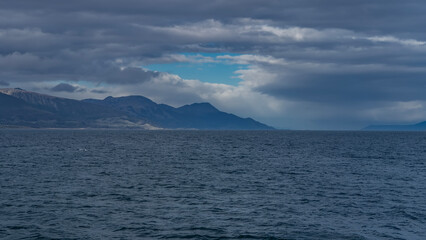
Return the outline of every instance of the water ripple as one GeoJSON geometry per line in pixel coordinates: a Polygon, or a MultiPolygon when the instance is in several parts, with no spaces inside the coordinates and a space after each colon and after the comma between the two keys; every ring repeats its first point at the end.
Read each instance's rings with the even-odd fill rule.
{"type": "Polygon", "coordinates": [[[246,131],[62,131],[0,130],[0,239],[426,239],[426,133],[332,132],[246,131]]]}

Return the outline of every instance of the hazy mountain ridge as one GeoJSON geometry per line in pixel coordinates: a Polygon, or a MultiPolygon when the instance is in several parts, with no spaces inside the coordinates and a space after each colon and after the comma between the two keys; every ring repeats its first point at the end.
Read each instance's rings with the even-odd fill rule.
{"type": "Polygon", "coordinates": [[[376,131],[426,131],[426,121],[415,124],[407,125],[371,125],[364,128],[363,130],[376,131]]]}
{"type": "Polygon", "coordinates": [[[176,108],[163,104],[158,104],[143,96],[113,97],[108,97],[102,100],[94,99],[76,100],[51,96],[16,88],[0,89],[0,126],[50,127],[71,128],[81,127],[102,128],[131,128],[154,129],[162,128],[179,129],[274,129],[268,126],[248,118],[244,119],[232,114],[221,112],[208,103],[196,103],[176,108]]]}

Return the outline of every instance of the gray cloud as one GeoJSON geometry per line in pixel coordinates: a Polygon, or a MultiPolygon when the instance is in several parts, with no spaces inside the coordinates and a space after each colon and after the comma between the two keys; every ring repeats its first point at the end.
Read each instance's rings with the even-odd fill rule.
{"type": "MultiPolygon", "coordinates": [[[[42,16],[63,15],[63,18],[56,19],[59,24],[66,23],[65,28],[80,26],[87,28],[96,24],[100,25],[104,18],[98,19],[94,18],[86,25],[78,24],[86,19],[74,19],[75,23],[68,21],[67,17],[72,14],[89,14],[103,15],[105,19],[109,16],[118,16],[121,20],[114,25],[120,25],[124,19],[143,20],[151,20],[157,24],[168,25],[211,18],[229,20],[237,17],[244,18],[266,19],[293,25],[322,28],[327,27],[341,28],[381,30],[392,31],[404,29],[417,29],[417,24],[426,18],[423,14],[425,7],[422,1],[409,1],[387,0],[372,1],[364,0],[345,1],[333,0],[300,0],[296,2],[283,1],[239,0],[229,1],[217,0],[202,4],[195,0],[183,0],[178,2],[171,0],[145,1],[127,0],[118,2],[111,0],[103,1],[101,5],[96,0],[76,1],[66,3],[50,0],[43,0],[35,2],[30,0],[16,1],[5,1],[0,2],[0,9],[6,12],[19,11],[22,18],[34,19],[33,24],[48,23],[47,19],[31,17],[35,15],[42,16]],[[395,16],[403,16],[403,17],[394,22],[395,16]],[[36,12],[25,17],[23,13],[36,12]]],[[[23,25],[28,23],[19,19],[5,18],[5,24],[23,25]]],[[[56,29],[55,23],[50,23],[51,29],[56,29]]]]}
{"type": "Polygon", "coordinates": [[[96,89],[91,90],[92,93],[100,94],[104,94],[108,93],[108,91],[96,89]]]}
{"type": "Polygon", "coordinates": [[[75,92],[82,92],[86,90],[79,87],[76,87],[72,85],[65,83],[61,83],[49,89],[50,91],[57,92],[66,92],[70,93],[75,92]]]}
{"type": "Polygon", "coordinates": [[[10,84],[8,82],[0,81],[0,86],[9,86],[10,84]]]}
{"type": "Polygon", "coordinates": [[[120,69],[116,69],[112,68],[108,69],[108,71],[104,73],[100,73],[96,76],[103,76],[102,80],[108,83],[117,83],[124,84],[135,83],[139,83],[152,80],[154,78],[159,76],[161,74],[158,72],[146,70],[136,67],[125,67],[127,68],[120,69]]]}
{"type": "Polygon", "coordinates": [[[426,100],[426,95],[423,93],[426,88],[426,82],[423,77],[426,76],[426,67],[385,65],[377,64],[363,64],[359,65],[353,64],[310,64],[292,63],[286,66],[274,67],[264,67],[264,70],[281,76],[274,81],[263,83],[256,87],[257,90],[266,94],[288,99],[302,101],[322,102],[326,104],[360,104],[366,101],[370,102],[379,101],[405,101],[426,100]]]}

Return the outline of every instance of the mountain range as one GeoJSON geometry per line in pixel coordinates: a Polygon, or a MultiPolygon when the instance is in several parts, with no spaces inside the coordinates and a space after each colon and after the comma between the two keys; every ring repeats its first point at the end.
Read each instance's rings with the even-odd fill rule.
{"type": "Polygon", "coordinates": [[[250,118],[242,118],[232,114],[220,111],[209,103],[196,103],[176,108],[165,104],[158,104],[143,96],[109,97],[102,100],[96,99],[75,100],[51,96],[34,92],[27,91],[19,88],[0,89],[0,127],[21,127],[44,128],[126,128],[149,129],[245,129],[249,130],[262,129],[273,129],[273,128],[250,118]]]}

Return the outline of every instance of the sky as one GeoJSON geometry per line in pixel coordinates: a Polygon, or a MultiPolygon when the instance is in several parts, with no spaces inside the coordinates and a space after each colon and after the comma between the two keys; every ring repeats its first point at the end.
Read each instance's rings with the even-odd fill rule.
{"type": "Polygon", "coordinates": [[[133,95],[143,95],[157,102],[177,106],[197,102],[209,102],[222,111],[233,113],[242,117],[250,117],[280,129],[343,130],[359,129],[371,124],[408,124],[426,120],[426,7],[425,1],[369,0],[301,0],[295,1],[259,0],[159,0],[153,1],[137,0],[105,1],[85,0],[62,1],[54,0],[1,0],[0,5],[0,87],[16,87],[57,96],[78,99],[133,95]]]}

